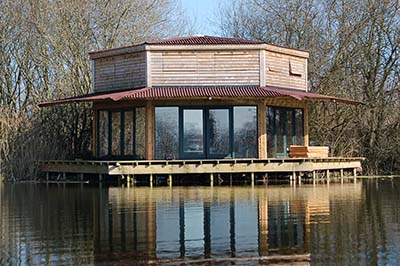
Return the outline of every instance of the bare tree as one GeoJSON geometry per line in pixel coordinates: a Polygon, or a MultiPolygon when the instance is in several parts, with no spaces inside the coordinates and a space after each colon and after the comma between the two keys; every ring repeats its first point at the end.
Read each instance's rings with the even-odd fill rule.
{"type": "Polygon", "coordinates": [[[226,36],[253,38],[276,44],[305,49],[310,51],[309,68],[309,90],[317,92],[331,94],[363,101],[366,105],[355,108],[322,103],[313,105],[311,117],[311,138],[317,143],[331,146],[336,155],[367,156],[366,172],[371,174],[400,172],[400,162],[398,155],[400,151],[399,141],[400,135],[399,127],[400,119],[398,110],[400,106],[399,96],[400,32],[400,3],[396,0],[373,1],[327,0],[322,1],[306,0],[235,0],[222,6],[218,15],[221,33],[226,36]]]}
{"type": "Polygon", "coordinates": [[[47,0],[6,0],[0,2],[0,86],[0,174],[9,178],[34,178],[34,162],[41,159],[66,158],[89,154],[90,133],[92,116],[90,105],[75,105],[39,110],[37,104],[51,99],[78,95],[91,92],[91,82],[88,52],[93,50],[133,44],[150,39],[155,39],[183,34],[190,30],[189,24],[176,0],[82,0],[51,1],[47,0]]]}

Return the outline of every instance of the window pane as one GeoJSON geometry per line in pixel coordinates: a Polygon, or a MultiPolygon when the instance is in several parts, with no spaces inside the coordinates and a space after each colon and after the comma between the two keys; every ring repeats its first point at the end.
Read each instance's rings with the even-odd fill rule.
{"type": "Polygon", "coordinates": [[[121,155],[121,116],[120,112],[112,112],[112,134],[111,132],[112,140],[112,149],[111,151],[113,156],[117,156],[121,155]]]}
{"type": "Polygon", "coordinates": [[[257,121],[257,108],[254,106],[235,106],[234,109],[234,156],[237,158],[252,158],[257,157],[258,151],[257,121]]]}
{"type": "Polygon", "coordinates": [[[272,158],[275,157],[275,146],[274,141],[275,143],[274,130],[274,122],[275,124],[274,115],[274,110],[272,107],[268,107],[267,110],[267,120],[268,118],[267,125],[267,148],[268,158],[272,158]]]}
{"type": "Polygon", "coordinates": [[[98,116],[99,114],[99,118],[98,123],[99,121],[98,130],[99,134],[98,135],[98,149],[99,149],[98,153],[99,157],[107,156],[108,154],[108,127],[109,123],[108,116],[108,111],[99,111],[98,116]]]}
{"type": "Polygon", "coordinates": [[[212,154],[228,155],[230,152],[230,147],[229,124],[229,109],[209,109],[209,119],[208,123],[209,127],[209,137],[208,135],[210,141],[209,146],[209,153],[212,154]]]}
{"type": "Polygon", "coordinates": [[[124,150],[124,155],[128,156],[132,156],[133,154],[133,150],[134,144],[133,139],[134,141],[133,119],[133,111],[125,111],[124,118],[125,119],[124,122],[125,133],[124,137],[125,137],[124,142],[124,146],[125,152],[124,150]]]}
{"type": "Polygon", "coordinates": [[[178,111],[178,107],[156,107],[155,110],[155,159],[169,159],[178,158],[179,148],[179,142],[178,111]]]}
{"type": "Polygon", "coordinates": [[[287,110],[286,113],[287,120],[286,121],[286,147],[289,148],[291,144],[292,146],[294,143],[294,136],[295,136],[294,132],[293,115],[294,110],[287,110]]]}
{"type": "Polygon", "coordinates": [[[198,110],[192,109],[194,110],[183,110],[183,132],[184,136],[183,137],[183,153],[203,153],[203,149],[204,145],[203,140],[204,135],[203,122],[203,110],[198,110]]]}
{"type": "Polygon", "coordinates": [[[140,108],[136,108],[136,119],[135,123],[136,127],[135,131],[136,133],[136,137],[135,142],[136,140],[135,146],[136,144],[136,151],[135,151],[137,159],[144,159],[145,157],[145,127],[146,129],[145,120],[145,108],[141,107],[140,108]]]}
{"type": "Polygon", "coordinates": [[[277,138],[276,145],[276,156],[282,156],[282,155],[285,151],[284,142],[283,144],[284,139],[285,129],[285,124],[284,111],[280,109],[276,109],[275,111],[276,129],[276,134],[277,138]]]}
{"type": "Polygon", "coordinates": [[[303,114],[303,110],[301,109],[296,109],[295,111],[296,129],[296,145],[304,145],[304,135],[303,114]]]}

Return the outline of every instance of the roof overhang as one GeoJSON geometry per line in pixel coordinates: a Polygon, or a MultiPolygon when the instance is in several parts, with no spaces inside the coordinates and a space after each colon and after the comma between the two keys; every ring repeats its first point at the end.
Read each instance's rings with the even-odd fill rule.
{"type": "Polygon", "coordinates": [[[194,87],[146,87],[138,89],[103,93],[94,93],[40,103],[39,107],[53,106],[70,103],[91,102],[113,101],[114,102],[136,100],[186,99],[219,98],[252,98],[254,99],[288,97],[299,101],[312,100],[317,100],[330,101],[354,105],[362,104],[361,102],[348,99],[296,90],[271,87],[247,86],[220,86],[216,87],[210,86],[194,87]]]}

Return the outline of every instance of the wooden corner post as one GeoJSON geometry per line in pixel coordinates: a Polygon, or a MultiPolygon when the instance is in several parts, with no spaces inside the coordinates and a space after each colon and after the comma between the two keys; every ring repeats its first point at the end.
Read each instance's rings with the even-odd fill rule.
{"type": "Polygon", "coordinates": [[[154,122],[155,119],[154,114],[154,105],[152,101],[147,101],[146,104],[146,155],[146,160],[153,160],[154,158],[154,130],[155,129],[154,122]]]}
{"type": "Polygon", "coordinates": [[[263,101],[258,104],[258,155],[259,159],[263,159],[267,158],[267,139],[266,118],[266,105],[263,101]]]}

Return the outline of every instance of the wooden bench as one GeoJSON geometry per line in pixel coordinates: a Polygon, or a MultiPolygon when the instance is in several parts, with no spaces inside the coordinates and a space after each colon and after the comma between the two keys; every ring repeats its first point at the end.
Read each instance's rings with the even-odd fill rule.
{"type": "Polygon", "coordinates": [[[327,158],[329,154],[329,147],[325,146],[303,146],[291,145],[289,149],[289,157],[292,158],[327,158]]]}

